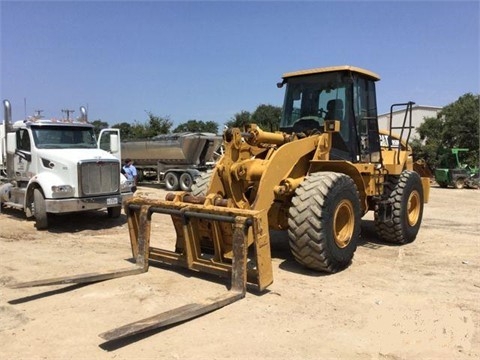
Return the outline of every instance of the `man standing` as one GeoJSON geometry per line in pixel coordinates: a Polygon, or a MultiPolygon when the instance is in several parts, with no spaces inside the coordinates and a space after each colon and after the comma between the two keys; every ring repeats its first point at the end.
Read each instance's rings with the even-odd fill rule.
{"type": "Polygon", "coordinates": [[[125,165],[123,166],[123,170],[128,181],[132,181],[133,185],[131,189],[133,193],[136,191],[137,187],[137,171],[131,159],[127,158],[125,161],[125,165]]]}

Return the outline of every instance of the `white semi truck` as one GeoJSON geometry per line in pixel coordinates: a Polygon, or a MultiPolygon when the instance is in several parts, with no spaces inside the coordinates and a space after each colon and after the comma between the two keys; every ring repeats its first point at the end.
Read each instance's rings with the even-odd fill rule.
{"type": "Polygon", "coordinates": [[[106,208],[110,218],[120,217],[123,201],[132,196],[131,185],[120,173],[121,150],[119,129],[103,129],[97,142],[93,125],[88,122],[85,107],[80,108],[81,116],[77,119],[48,120],[35,116],[12,123],[11,106],[9,100],[4,100],[4,121],[0,128],[1,152],[1,164],[0,203],[2,207],[7,206],[23,210],[28,218],[34,217],[37,229],[47,229],[49,214],[56,213],[68,213],[106,208]]]}

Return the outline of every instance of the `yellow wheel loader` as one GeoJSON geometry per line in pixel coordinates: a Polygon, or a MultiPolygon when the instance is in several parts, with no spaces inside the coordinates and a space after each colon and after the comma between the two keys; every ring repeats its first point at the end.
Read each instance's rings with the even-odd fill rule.
{"type": "Polygon", "coordinates": [[[368,211],[373,211],[378,239],[399,244],[412,242],[416,238],[421,223],[424,203],[428,201],[429,179],[420,177],[413,169],[413,158],[408,142],[411,130],[411,111],[413,102],[392,105],[406,109],[403,124],[386,124],[387,130],[379,131],[375,86],[379,78],[374,72],[351,66],[338,66],[286,73],[277,87],[286,87],[283,109],[278,131],[269,132],[252,123],[244,128],[232,128],[224,131],[224,153],[212,171],[197,178],[191,192],[169,193],[165,200],[134,197],[123,205],[128,218],[131,245],[137,267],[103,274],[91,274],[38,281],[14,285],[18,287],[97,281],[147,271],[150,263],[158,262],[231,278],[231,289],[226,295],[201,303],[191,304],[100,334],[105,340],[114,340],[195,317],[231,303],[245,296],[247,283],[255,285],[260,292],[273,282],[269,230],[288,230],[289,243],[294,258],[307,268],[332,273],[342,270],[350,264],[361,235],[360,220],[368,211]],[[150,236],[151,220],[154,213],[170,215],[177,239],[166,249],[152,246],[150,236]]]}

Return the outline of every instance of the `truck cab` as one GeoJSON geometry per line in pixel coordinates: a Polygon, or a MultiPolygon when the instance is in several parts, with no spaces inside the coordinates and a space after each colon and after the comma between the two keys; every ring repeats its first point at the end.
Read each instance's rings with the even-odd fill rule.
{"type": "Polygon", "coordinates": [[[7,181],[2,187],[6,194],[2,198],[2,204],[24,210],[27,217],[35,217],[37,229],[44,229],[48,228],[48,215],[54,213],[67,213],[106,208],[110,217],[120,217],[123,200],[132,196],[130,189],[131,185],[123,177],[120,172],[120,138],[118,129],[110,129],[103,131],[97,141],[92,124],[88,123],[85,110],[81,109],[82,115],[79,119],[69,120],[44,119],[37,116],[11,123],[10,104],[5,104],[6,113],[4,125],[6,137],[6,173],[7,181]],[[102,150],[107,142],[109,151],[102,150]]]}

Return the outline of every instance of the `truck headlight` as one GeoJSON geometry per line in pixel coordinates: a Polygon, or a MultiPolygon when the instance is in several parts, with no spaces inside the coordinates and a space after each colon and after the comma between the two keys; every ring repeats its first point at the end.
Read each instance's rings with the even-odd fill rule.
{"type": "Polygon", "coordinates": [[[131,187],[133,186],[133,181],[130,181],[126,180],[121,182],[121,192],[127,192],[131,191],[131,187]]]}
{"type": "Polygon", "coordinates": [[[72,186],[68,185],[55,185],[51,187],[52,192],[55,193],[70,193],[74,190],[72,186]]]}

